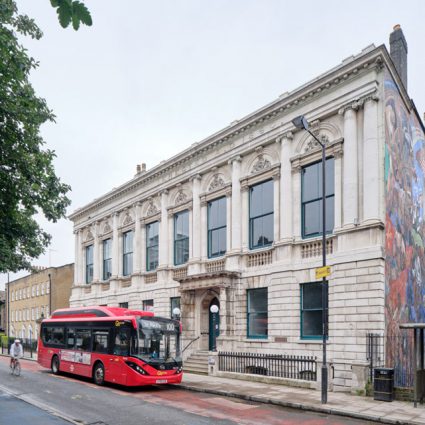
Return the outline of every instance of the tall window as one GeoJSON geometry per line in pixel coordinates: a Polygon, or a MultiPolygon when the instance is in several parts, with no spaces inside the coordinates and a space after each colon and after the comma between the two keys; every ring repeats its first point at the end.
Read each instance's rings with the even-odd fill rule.
{"type": "Polygon", "coordinates": [[[157,222],[146,225],[146,267],[147,271],[151,271],[155,270],[158,266],[159,254],[159,223],[157,222]]]}
{"type": "Polygon", "coordinates": [[[208,257],[210,258],[220,256],[225,254],[226,250],[226,198],[222,197],[208,203],[208,257]]]}
{"type": "MultiPolygon", "coordinates": [[[[318,339],[322,338],[323,327],[322,310],[322,282],[314,282],[312,283],[306,283],[301,285],[301,338],[306,339],[318,339]]],[[[326,292],[328,289],[327,285],[325,285],[326,292]]],[[[327,298],[327,292],[326,294],[326,300],[327,298]]]]}
{"type": "MultiPolygon", "coordinates": [[[[307,166],[302,169],[302,237],[305,238],[322,235],[322,161],[317,163],[307,166]]],[[[334,225],[334,159],[329,157],[326,161],[326,233],[332,233],[334,225]]]]}
{"type": "Polygon", "coordinates": [[[123,234],[123,276],[127,276],[131,274],[133,270],[133,231],[129,231],[124,233],[123,234]]]}
{"type": "Polygon", "coordinates": [[[181,302],[181,298],[179,297],[171,297],[170,300],[170,317],[173,318],[173,310],[176,308],[180,309],[181,302]]]}
{"type": "Polygon", "coordinates": [[[153,308],[154,304],[154,300],[153,299],[149,299],[147,300],[143,300],[143,310],[147,311],[151,311],[153,308]]]}
{"type": "Polygon", "coordinates": [[[251,249],[259,248],[271,245],[273,242],[273,223],[274,219],[273,208],[273,181],[271,180],[250,187],[249,200],[249,226],[250,248],[251,249]]]}
{"type": "MultiPolygon", "coordinates": [[[[93,245],[90,245],[86,247],[86,283],[91,283],[93,280],[93,245]]],[[[39,290],[37,286],[37,295],[39,295],[39,290]]]]}
{"type": "Polygon", "coordinates": [[[247,290],[247,338],[267,338],[268,334],[268,292],[267,288],[255,289],[247,290]]]}
{"type": "Polygon", "coordinates": [[[174,264],[179,265],[187,262],[189,258],[189,211],[184,211],[174,215],[174,264]]]}
{"type": "Polygon", "coordinates": [[[109,237],[109,239],[103,240],[103,280],[107,280],[111,277],[112,273],[112,241],[109,237]]]}
{"type": "Polygon", "coordinates": [[[128,302],[121,302],[120,304],[119,302],[119,307],[123,308],[127,308],[128,310],[128,302]]]}

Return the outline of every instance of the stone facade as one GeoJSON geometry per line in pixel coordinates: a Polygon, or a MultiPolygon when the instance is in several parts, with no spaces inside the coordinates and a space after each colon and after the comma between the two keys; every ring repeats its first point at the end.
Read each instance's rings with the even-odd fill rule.
{"type": "Polygon", "coordinates": [[[322,345],[320,338],[303,338],[301,334],[301,284],[316,281],[315,269],[321,266],[321,236],[303,238],[302,175],[305,166],[321,161],[321,148],[308,132],[296,130],[290,120],[301,114],[307,116],[311,131],[325,143],[327,156],[333,158],[334,173],[333,228],[327,239],[328,262],[332,271],[329,281],[329,328],[328,353],[334,390],[346,390],[358,385],[366,359],[366,333],[385,331],[385,266],[384,107],[384,70],[393,76],[403,98],[408,102],[408,97],[385,47],[372,45],[316,79],[274,101],[150,170],[140,167],[133,179],[74,212],[70,218],[74,223],[75,245],[75,273],[70,306],[128,303],[130,308],[141,308],[144,301],[153,299],[155,314],[170,317],[172,297],[181,297],[184,346],[191,343],[185,354],[210,348],[212,330],[209,309],[212,304],[220,305],[218,350],[260,353],[313,355],[321,359],[322,345]],[[273,244],[261,249],[252,249],[250,242],[250,188],[264,181],[273,181],[273,244]],[[226,253],[214,259],[208,257],[208,202],[221,197],[226,198],[226,253]],[[247,326],[248,290],[267,287],[267,337],[249,337],[247,326]],[[188,262],[174,266],[174,216],[181,211],[189,212],[189,231],[188,262]],[[152,222],[159,222],[159,265],[154,271],[146,270],[146,228],[152,222]],[[131,275],[123,276],[123,234],[131,229],[134,235],[132,253],[133,265],[131,275]],[[106,279],[103,273],[104,255],[101,247],[106,239],[112,240],[111,273],[106,279]],[[87,249],[93,250],[93,260],[86,264],[87,249]],[[92,275],[88,284],[86,276],[89,265],[92,275]]]}
{"type": "Polygon", "coordinates": [[[69,307],[69,300],[71,293],[71,288],[74,278],[74,263],[58,267],[41,268],[29,275],[15,280],[6,285],[6,294],[9,294],[10,299],[7,304],[10,310],[9,324],[10,328],[9,335],[26,339],[37,339],[40,319],[48,317],[55,309],[69,307]]]}

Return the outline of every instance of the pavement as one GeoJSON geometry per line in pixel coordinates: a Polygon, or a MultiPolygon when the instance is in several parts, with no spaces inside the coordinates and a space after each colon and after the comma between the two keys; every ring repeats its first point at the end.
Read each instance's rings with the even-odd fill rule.
{"type": "Polygon", "coordinates": [[[321,391],[272,384],[267,384],[249,381],[185,373],[180,387],[189,390],[210,393],[218,395],[233,397],[255,402],[267,403],[284,407],[288,407],[332,415],[346,416],[366,421],[394,424],[404,424],[425,425],[425,405],[419,405],[415,409],[412,402],[395,401],[391,402],[377,401],[370,397],[365,397],[339,392],[328,392],[328,404],[321,405],[321,391]]]}
{"type": "Polygon", "coordinates": [[[182,383],[174,386],[184,389],[204,393],[236,398],[253,402],[292,408],[331,415],[338,415],[370,422],[377,422],[389,424],[425,425],[425,405],[418,404],[418,408],[414,408],[412,402],[396,401],[391,402],[377,401],[370,397],[359,396],[341,392],[328,392],[328,404],[321,404],[321,391],[275,384],[268,384],[257,382],[188,373],[184,373],[182,383]]]}

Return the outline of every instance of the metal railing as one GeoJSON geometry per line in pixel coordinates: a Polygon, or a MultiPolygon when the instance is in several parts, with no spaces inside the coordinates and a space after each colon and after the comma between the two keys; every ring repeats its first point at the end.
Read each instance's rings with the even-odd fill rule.
{"type": "Polygon", "coordinates": [[[403,330],[397,335],[384,335],[376,333],[368,333],[366,336],[366,357],[369,363],[370,373],[370,381],[373,382],[373,369],[381,367],[394,368],[394,383],[395,387],[404,388],[412,388],[414,380],[414,371],[413,334],[403,330]]]}
{"type": "Polygon", "coordinates": [[[316,357],[310,356],[284,355],[262,354],[239,352],[218,352],[219,364],[219,371],[240,373],[245,374],[253,374],[274,377],[312,381],[317,381],[317,368],[316,357]]]}
{"type": "MultiPolygon", "coordinates": [[[[37,342],[36,340],[19,338],[21,342],[23,348],[24,356],[25,357],[35,358],[37,354],[37,342]]],[[[5,354],[5,355],[9,354],[10,350],[10,347],[13,343],[16,338],[14,337],[9,337],[9,342],[2,341],[0,344],[1,348],[0,347],[1,354],[5,354]]]]}
{"type": "Polygon", "coordinates": [[[194,342],[198,340],[201,336],[200,334],[199,336],[198,336],[190,341],[187,345],[183,348],[182,353],[186,351],[187,347],[188,349],[190,345],[194,342]]]}

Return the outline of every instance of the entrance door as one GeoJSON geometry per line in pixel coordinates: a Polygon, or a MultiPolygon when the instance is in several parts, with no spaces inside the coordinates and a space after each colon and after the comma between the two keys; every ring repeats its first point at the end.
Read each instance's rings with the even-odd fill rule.
{"type": "Polygon", "coordinates": [[[217,298],[214,298],[211,302],[209,308],[209,350],[213,350],[214,348],[214,341],[215,343],[215,349],[216,347],[216,338],[219,336],[220,332],[220,312],[214,313],[211,312],[211,307],[214,305],[218,307],[219,309],[219,302],[217,298]],[[214,334],[214,327],[215,329],[215,337],[214,334]]]}

